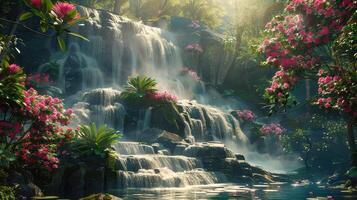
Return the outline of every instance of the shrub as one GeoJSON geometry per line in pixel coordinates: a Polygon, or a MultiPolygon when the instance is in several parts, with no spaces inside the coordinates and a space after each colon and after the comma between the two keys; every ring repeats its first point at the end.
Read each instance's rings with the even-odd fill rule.
{"type": "Polygon", "coordinates": [[[98,128],[94,122],[89,125],[81,125],[75,136],[71,144],[71,148],[78,157],[89,156],[98,156],[102,158],[107,157],[108,153],[112,147],[115,143],[123,136],[116,131],[112,129],[107,127],[107,125],[103,125],[98,128]]]}
{"type": "Polygon", "coordinates": [[[148,94],[154,93],[157,91],[156,86],[157,86],[157,82],[153,79],[149,77],[143,76],[137,76],[135,77],[130,77],[127,83],[127,85],[121,95],[123,99],[134,99],[143,98],[148,94]]]}

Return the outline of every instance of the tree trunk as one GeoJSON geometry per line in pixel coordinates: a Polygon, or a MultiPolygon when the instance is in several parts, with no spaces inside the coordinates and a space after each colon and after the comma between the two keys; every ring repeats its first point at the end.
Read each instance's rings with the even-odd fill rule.
{"type": "Polygon", "coordinates": [[[348,122],[347,128],[348,138],[348,142],[351,153],[351,156],[352,166],[357,166],[357,157],[356,146],[354,134],[354,130],[355,120],[354,116],[351,116],[351,117],[348,122]]]}
{"type": "Polygon", "coordinates": [[[123,0],[115,0],[113,11],[113,13],[118,14],[122,13],[121,12],[121,1],[123,0]]]}

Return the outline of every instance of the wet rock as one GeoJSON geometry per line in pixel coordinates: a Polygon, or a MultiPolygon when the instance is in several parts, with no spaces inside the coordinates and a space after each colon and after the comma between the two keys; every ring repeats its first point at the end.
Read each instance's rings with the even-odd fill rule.
{"type": "Polygon", "coordinates": [[[99,167],[101,168],[90,169],[87,168],[84,179],[85,179],[85,190],[86,194],[102,192],[104,191],[104,182],[105,168],[103,167],[99,167]]]}
{"type": "Polygon", "coordinates": [[[171,155],[171,153],[166,149],[162,150],[160,150],[159,149],[158,154],[163,155],[171,155]]]}
{"type": "Polygon", "coordinates": [[[174,152],[175,155],[183,155],[185,148],[186,150],[187,145],[181,144],[177,145],[176,146],[174,152]]]}
{"type": "Polygon", "coordinates": [[[100,193],[101,194],[95,194],[85,197],[79,199],[81,200],[121,200],[121,198],[108,194],[104,194],[100,193]]]}
{"type": "Polygon", "coordinates": [[[155,154],[158,154],[158,151],[163,149],[163,148],[159,143],[155,143],[151,145],[153,147],[155,154]]]}
{"type": "Polygon", "coordinates": [[[33,179],[30,173],[26,172],[18,173],[20,172],[11,172],[10,174],[9,172],[7,183],[11,185],[14,185],[16,189],[16,195],[19,197],[30,198],[34,196],[43,196],[43,192],[42,191],[38,186],[33,183],[33,179]]]}
{"type": "Polygon", "coordinates": [[[238,160],[245,160],[245,159],[244,155],[240,154],[235,154],[235,158],[238,160]]]}
{"type": "Polygon", "coordinates": [[[199,144],[189,146],[184,150],[183,155],[186,156],[191,157],[195,157],[201,159],[201,161],[205,169],[207,169],[211,171],[221,171],[225,168],[224,163],[225,165],[225,159],[228,158],[234,158],[234,153],[223,145],[224,144],[204,143],[197,143],[199,144]]]}

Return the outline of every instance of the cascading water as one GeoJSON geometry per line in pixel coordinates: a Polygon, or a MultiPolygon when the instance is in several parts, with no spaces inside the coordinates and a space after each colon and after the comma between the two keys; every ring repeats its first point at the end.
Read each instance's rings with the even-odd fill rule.
{"type": "Polygon", "coordinates": [[[117,160],[119,169],[117,172],[117,187],[124,188],[142,188],[165,187],[182,187],[192,185],[199,185],[219,183],[225,181],[224,175],[216,172],[207,172],[203,170],[201,161],[193,157],[179,156],[171,156],[154,154],[153,149],[150,148],[151,146],[141,144],[134,142],[119,142],[115,148],[120,155],[117,160]]]}
{"type": "Polygon", "coordinates": [[[75,118],[79,121],[76,123],[72,123],[75,125],[81,123],[87,123],[94,122],[97,124],[106,124],[111,127],[116,129],[122,131],[124,127],[124,119],[126,111],[123,105],[118,102],[120,98],[120,92],[111,88],[100,88],[88,92],[84,92],[82,102],[77,103],[73,106],[74,110],[75,118]]]}
{"type": "Polygon", "coordinates": [[[181,100],[177,105],[182,108],[183,112],[181,114],[186,121],[186,135],[190,135],[194,136],[198,140],[211,140],[215,139],[222,140],[229,138],[233,138],[236,141],[246,142],[247,138],[244,134],[240,128],[239,122],[231,115],[211,106],[200,104],[194,101],[181,100]]]}
{"type": "MultiPolygon", "coordinates": [[[[77,124],[94,122],[98,124],[106,124],[118,130],[123,131],[126,111],[120,100],[120,89],[125,83],[129,75],[144,74],[157,80],[159,89],[169,91],[182,99],[191,98],[198,87],[203,91],[201,83],[188,81],[179,76],[182,71],[182,64],[179,50],[174,44],[172,35],[160,29],[143,25],[125,18],[102,11],[80,7],[81,16],[89,18],[80,26],[75,31],[87,36],[91,42],[87,42],[77,39],[69,38],[70,49],[66,56],[60,59],[59,82],[60,86],[67,95],[71,95],[77,100],[73,107],[77,124]]],[[[226,181],[224,175],[217,172],[207,172],[203,170],[201,161],[197,158],[181,156],[163,155],[154,152],[151,146],[132,142],[120,142],[115,148],[119,154],[118,163],[117,180],[119,188],[134,187],[174,187],[191,185],[210,184],[226,181]]],[[[240,129],[238,121],[232,116],[216,108],[183,99],[178,104],[185,128],[186,138],[196,138],[201,141],[208,140],[232,138],[243,143],[247,139],[240,129]]],[[[144,112],[136,127],[140,131],[150,128],[151,107],[144,112]]]]}

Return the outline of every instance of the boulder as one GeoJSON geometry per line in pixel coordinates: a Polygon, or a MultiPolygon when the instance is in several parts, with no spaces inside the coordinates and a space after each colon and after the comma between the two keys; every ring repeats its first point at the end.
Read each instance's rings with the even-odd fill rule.
{"type": "Polygon", "coordinates": [[[20,172],[13,172],[9,173],[7,183],[10,185],[14,185],[16,189],[16,194],[18,197],[19,198],[30,198],[34,196],[43,196],[43,192],[42,191],[38,186],[33,183],[33,179],[30,173],[26,172],[18,173],[20,172]]]}
{"type": "Polygon", "coordinates": [[[224,163],[225,165],[225,159],[228,158],[234,158],[234,153],[223,145],[224,144],[214,143],[196,143],[198,144],[188,146],[184,151],[183,154],[184,156],[200,158],[205,169],[212,171],[221,171],[225,168],[224,163]]]}
{"type": "Polygon", "coordinates": [[[86,170],[84,178],[85,182],[85,190],[86,194],[102,192],[104,191],[105,175],[105,167],[93,168],[88,167],[86,170]]]}

